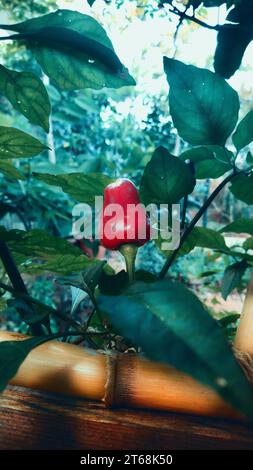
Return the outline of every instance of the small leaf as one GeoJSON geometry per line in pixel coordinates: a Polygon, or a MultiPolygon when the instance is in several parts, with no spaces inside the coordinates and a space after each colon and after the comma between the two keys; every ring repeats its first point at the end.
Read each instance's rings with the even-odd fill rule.
{"type": "Polygon", "coordinates": [[[247,114],[239,124],[235,132],[232,137],[233,138],[233,142],[237,150],[238,151],[239,151],[246,146],[250,144],[253,140],[253,110],[247,114]]]}
{"type": "Polygon", "coordinates": [[[164,203],[171,204],[176,203],[183,197],[193,191],[196,181],[188,165],[177,157],[173,156],[163,147],[159,147],[155,151],[150,161],[146,166],[140,185],[140,190],[141,198],[144,204],[154,203],[159,204],[164,203]]]}
{"type": "Polygon", "coordinates": [[[202,227],[195,227],[188,236],[186,241],[183,245],[179,252],[179,256],[187,254],[191,251],[196,247],[207,248],[207,249],[218,250],[222,251],[227,249],[227,247],[223,236],[219,233],[214,230],[202,227]]]}
{"type": "Polygon", "coordinates": [[[85,291],[78,288],[74,286],[71,286],[72,305],[71,310],[71,314],[73,314],[80,304],[88,295],[85,291]]]}
{"type": "Polygon", "coordinates": [[[38,179],[48,184],[61,187],[64,192],[65,192],[78,201],[89,204],[94,204],[95,196],[102,196],[104,192],[104,188],[113,181],[113,179],[105,175],[98,173],[90,173],[86,175],[82,173],[78,173],[60,174],[56,175],[40,173],[34,173],[34,176],[38,179]]]}
{"type": "Polygon", "coordinates": [[[217,178],[222,176],[233,168],[232,163],[233,153],[227,150],[226,148],[218,146],[205,146],[201,147],[198,147],[188,150],[182,154],[181,154],[180,158],[184,160],[184,161],[189,160],[194,162],[195,173],[196,179],[217,178]]]}
{"type": "Polygon", "coordinates": [[[250,205],[253,204],[253,174],[249,175],[246,175],[242,174],[237,176],[233,179],[233,180],[231,185],[229,189],[236,198],[250,205]]]}
{"type": "Polygon", "coordinates": [[[122,270],[116,274],[110,275],[103,271],[101,277],[99,281],[99,289],[102,294],[115,295],[117,295],[125,288],[129,281],[128,275],[126,271],[122,270]]]}
{"type": "Polygon", "coordinates": [[[193,145],[224,145],[227,139],[232,132],[238,120],[239,104],[238,94],[228,85],[224,79],[208,70],[189,65],[186,65],[179,61],[164,57],[164,68],[170,87],[169,98],[170,110],[174,124],[180,136],[186,141],[193,145]]]}
{"type": "Polygon", "coordinates": [[[33,124],[40,125],[47,133],[49,129],[49,116],[51,111],[51,107],[48,95],[45,87],[42,82],[34,73],[28,72],[18,72],[10,70],[0,65],[0,93],[4,94],[16,110],[20,112],[33,124]]]}
{"type": "Polygon", "coordinates": [[[44,144],[42,144],[39,140],[28,134],[15,128],[9,127],[0,126],[0,160],[4,159],[23,158],[36,156],[47,148],[44,144]]]}
{"type": "Polygon", "coordinates": [[[244,260],[239,262],[235,263],[232,265],[227,267],[224,273],[224,274],[221,285],[221,289],[222,297],[226,300],[230,293],[236,288],[240,285],[243,276],[247,267],[247,262],[246,264],[244,260]]]}
{"type": "Polygon", "coordinates": [[[246,161],[248,165],[252,166],[253,164],[253,155],[250,153],[252,152],[248,152],[247,154],[246,161]]]}
{"type": "Polygon", "coordinates": [[[192,376],[197,380],[208,385],[218,392],[226,401],[253,420],[252,390],[242,370],[236,360],[218,324],[209,314],[194,294],[187,289],[181,284],[166,279],[155,283],[147,283],[138,282],[130,286],[119,296],[99,296],[99,306],[108,315],[114,327],[129,340],[140,346],[149,358],[169,364],[192,376]]]}
{"type": "Polygon", "coordinates": [[[232,324],[237,322],[240,318],[240,314],[230,314],[232,315],[228,315],[223,318],[219,319],[218,322],[219,323],[221,327],[225,328],[231,325],[232,324]]]}
{"type": "Polygon", "coordinates": [[[242,233],[247,233],[253,236],[253,219],[240,218],[227,225],[221,229],[220,230],[221,233],[232,233],[232,232],[241,234],[242,233]]]}
{"type": "Polygon", "coordinates": [[[106,262],[107,261],[102,261],[87,268],[86,270],[82,271],[81,276],[83,285],[83,289],[87,288],[93,293],[98,284],[103,272],[106,262]]]}
{"type": "Polygon", "coordinates": [[[12,39],[25,40],[28,47],[32,49],[44,72],[58,88],[65,90],[73,90],[85,88],[100,89],[104,87],[117,88],[130,85],[135,85],[135,81],[129,74],[127,70],[121,63],[114,50],[111,42],[102,26],[93,18],[75,11],[67,10],[59,10],[52,13],[12,25],[7,25],[3,28],[20,33],[9,37],[12,39]]]}

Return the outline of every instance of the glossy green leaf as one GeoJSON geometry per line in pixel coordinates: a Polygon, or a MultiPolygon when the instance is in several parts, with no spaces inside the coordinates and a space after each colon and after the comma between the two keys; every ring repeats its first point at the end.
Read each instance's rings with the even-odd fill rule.
{"type": "Polygon", "coordinates": [[[49,129],[49,116],[51,111],[51,107],[48,95],[45,87],[42,82],[34,73],[28,72],[17,72],[6,68],[0,65],[0,93],[5,95],[6,97],[17,111],[21,112],[31,123],[41,126],[47,133],[49,129]]]}
{"type": "Polygon", "coordinates": [[[38,179],[48,184],[61,187],[62,190],[78,201],[89,204],[93,204],[96,196],[102,196],[104,191],[105,187],[113,181],[113,179],[105,175],[98,173],[90,173],[87,175],[82,173],[78,173],[60,174],[56,175],[40,173],[34,173],[34,176],[38,179]]]}
{"type": "Polygon", "coordinates": [[[245,52],[252,39],[253,30],[252,25],[253,4],[251,0],[246,1],[244,0],[227,0],[227,8],[234,6],[228,13],[226,19],[226,23],[220,26],[217,37],[217,46],[214,59],[214,68],[217,73],[226,78],[230,78],[240,66],[245,52]]]}
{"type": "Polygon", "coordinates": [[[251,237],[247,239],[243,244],[243,248],[246,250],[253,250],[253,237],[251,237]]]}
{"type": "Polygon", "coordinates": [[[0,172],[6,177],[13,180],[19,179],[21,180],[25,179],[24,177],[19,171],[13,164],[11,161],[7,160],[0,160],[0,172]]]}
{"type": "Polygon", "coordinates": [[[159,204],[163,203],[168,204],[176,203],[183,197],[193,191],[196,181],[188,165],[179,158],[172,155],[163,147],[159,147],[155,151],[150,161],[146,166],[143,175],[140,186],[141,201],[145,204],[154,203],[159,204]]]}
{"type": "Polygon", "coordinates": [[[66,240],[50,235],[46,231],[37,229],[29,231],[14,230],[6,231],[2,226],[0,229],[0,240],[7,242],[14,257],[19,266],[21,271],[31,274],[37,274],[49,271],[64,275],[82,271],[92,265],[100,262],[97,260],[89,258],[77,247],[66,240]]]}
{"type": "Polygon", "coordinates": [[[233,135],[233,142],[235,146],[238,151],[250,144],[253,140],[253,110],[247,114],[239,124],[234,134],[233,135]]]}
{"type": "Polygon", "coordinates": [[[43,260],[43,263],[35,261],[31,262],[28,264],[23,262],[20,267],[20,271],[32,275],[36,275],[43,274],[48,271],[56,274],[65,276],[80,272],[88,267],[93,264],[98,263],[97,259],[92,259],[82,254],[78,256],[73,254],[59,254],[55,254],[50,256],[49,260],[43,260]]]}
{"type": "Polygon", "coordinates": [[[250,205],[253,204],[253,174],[249,175],[247,175],[241,174],[243,175],[239,175],[234,178],[230,187],[230,190],[236,198],[250,205]]]}
{"type": "Polygon", "coordinates": [[[253,236],[253,219],[240,218],[227,225],[221,229],[220,230],[221,233],[232,233],[230,232],[239,233],[247,233],[253,236]]]}
{"type": "Polygon", "coordinates": [[[166,279],[152,284],[137,282],[124,291],[122,296],[100,296],[99,301],[100,308],[108,315],[114,327],[124,336],[142,348],[145,354],[151,359],[167,363],[192,376],[197,380],[215,389],[225,400],[252,419],[253,415],[252,390],[243,372],[234,357],[232,351],[216,321],[209,314],[200,302],[197,297],[181,284],[166,279]]]}
{"type": "Polygon", "coordinates": [[[28,47],[32,48],[36,58],[43,70],[60,89],[71,90],[86,88],[100,89],[104,87],[118,88],[129,85],[135,85],[135,81],[129,74],[116,55],[111,42],[102,26],[93,18],[75,11],[67,10],[59,10],[52,13],[20,23],[6,26],[5,28],[20,33],[11,37],[15,39],[26,40],[28,47]]]}
{"type": "Polygon", "coordinates": [[[37,155],[47,148],[44,144],[42,144],[39,140],[28,134],[20,130],[10,127],[0,126],[0,159],[6,159],[21,158],[32,157],[37,155]]]}
{"type": "Polygon", "coordinates": [[[0,392],[4,390],[8,383],[13,377],[16,373],[24,360],[31,350],[49,340],[51,337],[37,337],[35,338],[30,338],[25,340],[17,341],[4,341],[0,342],[0,392]]]}
{"type": "Polygon", "coordinates": [[[221,289],[222,297],[226,300],[230,293],[236,288],[240,285],[243,276],[247,267],[247,263],[244,262],[246,261],[241,261],[233,264],[227,267],[224,273],[224,274],[221,285],[221,289]]]}
{"type": "Polygon", "coordinates": [[[203,227],[194,227],[179,252],[179,256],[185,255],[192,251],[195,247],[199,247],[214,250],[226,250],[227,248],[224,237],[219,233],[214,230],[203,227]]]}
{"type": "Polygon", "coordinates": [[[179,157],[184,160],[191,160],[194,164],[195,171],[195,175],[197,179],[218,178],[233,168],[232,163],[233,153],[227,150],[226,148],[218,146],[205,146],[201,147],[198,147],[188,150],[179,157]]]}
{"type": "Polygon", "coordinates": [[[224,145],[227,139],[232,132],[238,119],[239,105],[239,99],[237,93],[228,85],[224,79],[208,70],[185,64],[177,60],[169,59],[164,57],[164,68],[170,87],[169,98],[170,110],[174,124],[180,136],[186,141],[193,145],[224,145]]]}

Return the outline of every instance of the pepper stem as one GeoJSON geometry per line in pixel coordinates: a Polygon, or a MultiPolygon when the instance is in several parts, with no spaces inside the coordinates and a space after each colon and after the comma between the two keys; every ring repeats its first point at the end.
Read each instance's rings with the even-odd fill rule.
{"type": "Polygon", "coordinates": [[[120,253],[124,256],[126,265],[126,269],[128,274],[129,280],[130,283],[134,280],[135,262],[136,257],[138,249],[138,246],[134,244],[122,244],[119,249],[120,253]]]}

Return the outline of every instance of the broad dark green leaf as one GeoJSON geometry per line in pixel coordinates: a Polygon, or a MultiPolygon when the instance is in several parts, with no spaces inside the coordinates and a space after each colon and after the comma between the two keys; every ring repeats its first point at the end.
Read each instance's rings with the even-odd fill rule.
{"type": "Polygon", "coordinates": [[[21,158],[32,157],[37,155],[47,148],[44,144],[42,144],[39,140],[28,134],[22,131],[15,128],[10,127],[0,126],[0,159],[6,159],[21,158]]]}
{"type": "Polygon", "coordinates": [[[51,111],[51,107],[48,95],[45,87],[42,82],[34,73],[28,72],[17,72],[6,68],[0,65],[0,93],[5,95],[6,97],[17,111],[21,112],[31,123],[41,126],[47,133],[49,129],[49,116],[51,111]]]}
{"type": "Polygon", "coordinates": [[[234,134],[233,135],[233,142],[235,146],[238,151],[250,144],[253,140],[253,110],[247,114],[239,124],[234,134]]]}
{"type": "Polygon", "coordinates": [[[241,65],[244,54],[247,48],[252,40],[252,33],[246,33],[240,25],[230,25],[224,24],[218,33],[217,40],[217,45],[214,58],[214,67],[215,71],[223,77],[228,79],[238,70],[241,65]]]}
{"type": "Polygon", "coordinates": [[[241,174],[243,175],[239,175],[234,178],[230,187],[230,190],[236,198],[250,205],[253,204],[253,174],[249,175],[245,175],[241,174]]]}
{"type": "Polygon", "coordinates": [[[165,58],[164,59],[164,68],[170,87],[169,98],[170,110],[174,124],[180,136],[186,141],[193,145],[224,145],[227,139],[232,132],[238,119],[239,106],[239,99],[237,93],[228,85],[224,79],[208,70],[185,64],[176,60],[165,58]]]}
{"type": "Polygon", "coordinates": [[[227,225],[220,230],[221,233],[227,233],[231,232],[238,233],[247,233],[253,236],[253,219],[250,219],[240,218],[227,225]]]}
{"type": "Polygon", "coordinates": [[[64,252],[61,254],[55,254],[50,256],[50,259],[46,260],[43,260],[43,263],[39,263],[36,261],[28,263],[23,262],[20,267],[20,271],[32,275],[36,275],[43,274],[48,271],[57,274],[65,276],[82,271],[88,267],[93,264],[98,263],[98,260],[89,258],[82,254],[78,256],[73,254],[64,254],[64,252]]]}
{"type": "Polygon", "coordinates": [[[252,20],[253,10],[253,4],[252,0],[243,1],[237,0],[227,0],[227,7],[236,6],[228,12],[225,24],[220,26],[217,38],[217,46],[214,59],[214,68],[217,73],[226,78],[230,78],[240,66],[246,49],[251,41],[253,36],[253,24],[252,20]]]}
{"type": "Polygon", "coordinates": [[[227,150],[226,148],[218,146],[205,146],[201,147],[198,147],[188,150],[179,157],[184,160],[191,160],[194,164],[195,171],[195,175],[197,179],[218,178],[233,168],[232,163],[233,153],[227,150]]]}
{"type": "Polygon", "coordinates": [[[232,265],[227,267],[224,273],[224,274],[221,285],[221,289],[222,297],[226,300],[230,293],[236,288],[240,285],[243,276],[247,267],[247,263],[244,262],[246,261],[241,261],[233,264],[232,265]]]}
{"type": "Polygon", "coordinates": [[[0,160],[0,172],[4,174],[4,176],[10,179],[14,180],[18,179],[22,180],[25,179],[25,178],[13,164],[11,161],[7,160],[0,160]]]}
{"type": "Polygon", "coordinates": [[[7,26],[4,28],[20,33],[11,37],[15,39],[27,40],[27,46],[32,48],[36,58],[43,70],[60,89],[71,90],[86,88],[100,89],[104,87],[117,88],[128,85],[135,85],[135,81],[129,74],[116,55],[111,42],[102,26],[93,18],[75,11],[67,10],[59,10],[52,13],[17,24],[7,26]]]}
{"type": "Polygon", "coordinates": [[[167,363],[192,376],[199,381],[212,387],[228,402],[246,415],[252,420],[253,416],[252,390],[243,372],[234,357],[232,351],[216,321],[211,317],[195,295],[179,283],[172,282],[166,279],[153,284],[137,283],[131,286],[120,296],[100,296],[99,303],[102,310],[106,312],[115,328],[124,336],[141,347],[146,355],[151,359],[167,363]]]}
{"type": "Polygon", "coordinates": [[[163,147],[159,147],[155,151],[149,163],[146,165],[141,182],[140,189],[141,199],[144,204],[154,203],[158,204],[165,203],[169,204],[176,203],[183,197],[193,191],[196,181],[188,165],[183,162],[180,158],[173,156],[163,147]]]}
{"type": "Polygon", "coordinates": [[[243,248],[246,250],[253,250],[253,237],[251,237],[247,239],[243,244],[243,248]]]}
{"type": "Polygon", "coordinates": [[[88,3],[90,7],[92,7],[96,0],[87,0],[88,3]]]}
{"type": "Polygon", "coordinates": [[[38,337],[19,341],[4,341],[0,342],[0,392],[4,390],[8,383],[14,376],[22,363],[31,350],[49,340],[51,337],[38,337]]]}
{"type": "Polygon", "coordinates": [[[104,188],[113,181],[113,179],[105,175],[98,173],[90,173],[86,175],[82,173],[78,173],[60,174],[56,175],[40,173],[34,173],[34,176],[38,179],[48,184],[61,187],[62,190],[78,201],[89,204],[93,204],[96,196],[103,196],[104,188]]]}
{"type": "Polygon", "coordinates": [[[20,270],[32,274],[37,274],[49,271],[65,275],[81,271],[97,263],[101,263],[97,260],[86,257],[81,250],[66,240],[50,235],[44,230],[35,229],[27,232],[19,230],[6,231],[2,226],[0,229],[0,240],[7,242],[10,249],[13,254],[16,261],[20,266],[20,270]]]}

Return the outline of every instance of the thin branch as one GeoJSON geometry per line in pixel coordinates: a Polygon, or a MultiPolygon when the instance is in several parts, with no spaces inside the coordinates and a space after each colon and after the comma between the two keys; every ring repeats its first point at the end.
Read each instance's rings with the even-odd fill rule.
{"type": "Polygon", "coordinates": [[[13,293],[11,294],[15,297],[21,298],[25,300],[42,308],[46,309],[53,315],[64,321],[77,328],[81,328],[81,325],[70,317],[60,312],[52,307],[45,304],[25,293],[19,292],[16,291],[16,290],[9,286],[1,282],[0,283],[0,287],[8,292],[13,293]]]}
{"type": "Polygon", "coordinates": [[[211,30],[220,31],[222,28],[222,26],[218,24],[216,25],[211,25],[199,19],[193,15],[189,15],[185,12],[180,10],[174,6],[173,7],[168,9],[168,11],[180,17],[181,19],[181,21],[188,20],[197,24],[201,26],[211,30]]]}
{"type": "Polygon", "coordinates": [[[160,279],[164,278],[167,272],[173,263],[179,251],[197,223],[211,204],[216,197],[220,192],[227,184],[229,182],[237,175],[246,172],[233,172],[228,175],[213,192],[206,201],[194,217],[190,223],[184,231],[181,238],[178,248],[173,251],[171,255],[166,261],[159,275],[160,279]]]}
{"type": "Polygon", "coordinates": [[[184,230],[186,221],[186,217],[188,202],[188,196],[186,195],[183,200],[182,214],[181,221],[182,230],[184,230]]]}
{"type": "MultiPolygon", "coordinates": [[[[5,242],[0,242],[0,257],[7,274],[12,284],[14,292],[17,291],[24,295],[29,297],[28,292],[20,273],[13,258],[8,246],[5,242]]],[[[34,334],[39,335],[43,333],[41,325],[33,325],[32,329],[34,334]]],[[[30,304],[30,305],[32,309],[32,305],[30,304]]],[[[28,302],[29,304],[29,299],[28,302]]]]}

